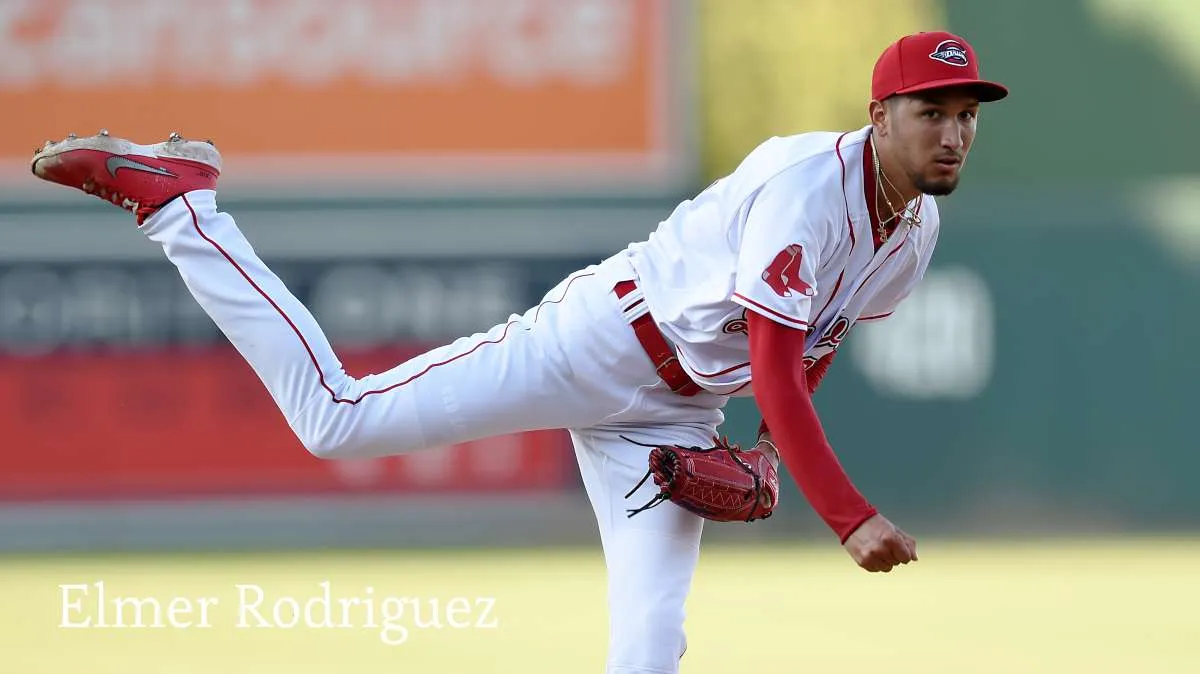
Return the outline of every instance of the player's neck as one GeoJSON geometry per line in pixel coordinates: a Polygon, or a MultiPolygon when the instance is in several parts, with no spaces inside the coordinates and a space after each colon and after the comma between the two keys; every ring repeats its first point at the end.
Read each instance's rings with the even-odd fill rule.
{"type": "Polygon", "coordinates": [[[897,212],[902,211],[904,206],[921,195],[920,190],[915,187],[905,171],[903,171],[885,140],[876,138],[874,148],[878,158],[880,174],[876,181],[876,195],[884,212],[884,218],[891,214],[886,210],[889,201],[895,208],[897,212]]]}

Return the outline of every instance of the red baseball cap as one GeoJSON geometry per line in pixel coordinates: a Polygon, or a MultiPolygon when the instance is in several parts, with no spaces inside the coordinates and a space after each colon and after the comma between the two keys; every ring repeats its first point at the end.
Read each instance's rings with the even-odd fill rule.
{"type": "Polygon", "coordinates": [[[922,32],[902,37],[886,49],[875,64],[872,80],[872,99],[881,101],[891,96],[957,86],[968,86],[974,88],[981,102],[997,101],[1008,96],[1008,89],[1001,84],[980,79],[977,58],[971,45],[959,36],[946,32],[922,32]]]}

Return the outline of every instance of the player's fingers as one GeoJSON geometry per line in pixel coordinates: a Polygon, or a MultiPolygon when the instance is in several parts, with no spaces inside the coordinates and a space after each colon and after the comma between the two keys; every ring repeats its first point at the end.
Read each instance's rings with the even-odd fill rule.
{"type": "Polygon", "coordinates": [[[889,570],[893,567],[899,564],[899,560],[891,547],[887,543],[886,539],[873,550],[872,557],[882,570],[889,570]]]}
{"type": "Polygon", "coordinates": [[[869,572],[881,572],[888,568],[888,567],[879,560],[874,557],[869,557],[859,563],[860,567],[869,572]]]}
{"type": "Polygon", "coordinates": [[[885,538],[892,557],[900,564],[906,564],[913,559],[912,552],[907,543],[902,535],[885,538]]]}
{"type": "Polygon", "coordinates": [[[871,572],[887,572],[899,564],[896,555],[889,546],[885,537],[853,551],[852,555],[860,567],[871,572]]]}

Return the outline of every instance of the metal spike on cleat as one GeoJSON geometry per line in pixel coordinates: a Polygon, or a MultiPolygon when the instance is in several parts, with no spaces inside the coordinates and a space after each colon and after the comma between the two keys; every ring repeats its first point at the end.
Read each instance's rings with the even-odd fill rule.
{"type": "Polygon", "coordinates": [[[98,135],[102,137],[106,137],[109,136],[109,131],[106,129],[100,129],[98,135]]]}
{"type": "Polygon", "coordinates": [[[181,142],[183,139],[181,135],[177,132],[171,132],[168,138],[168,142],[181,142]]]}

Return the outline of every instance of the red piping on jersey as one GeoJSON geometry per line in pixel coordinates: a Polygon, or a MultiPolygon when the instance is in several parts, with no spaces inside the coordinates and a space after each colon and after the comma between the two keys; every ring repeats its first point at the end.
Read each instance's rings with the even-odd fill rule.
{"type": "Polygon", "coordinates": [[[747,381],[725,395],[732,396],[744,389],[752,383],[752,381],[747,381]]]}
{"type": "Polygon", "coordinates": [[[876,315],[863,317],[859,317],[858,321],[864,321],[877,320],[885,318],[891,316],[893,312],[886,312],[888,313],[876,315]]]}
{"type": "MultiPolygon", "coordinates": [[[[836,296],[844,277],[845,271],[845,267],[843,267],[835,284],[833,291],[828,296],[826,303],[816,315],[818,318],[822,315],[832,302],[836,296]]],[[[849,261],[848,259],[846,264],[848,267],[849,261]]]]}
{"type": "Polygon", "coordinates": [[[794,318],[765,306],[745,296],[735,292],[732,296],[745,301],[764,311],[777,317],[788,321],[802,327],[808,327],[808,322],[794,318]]]}
{"type": "Polygon", "coordinates": [[[829,293],[826,303],[816,315],[819,318],[834,300],[844,278],[845,269],[853,255],[853,251],[856,244],[856,239],[853,221],[850,216],[848,198],[846,191],[846,166],[840,150],[841,143],[848,133],[840,135],[835,145],[835,151],[841,167],[841,184],[846,212],[846,217],[850,241],[850,248],[847,254],[847,260],[835,284],[833,292],[829,293]]]}
{"type": "MultiPolygon", "coordinates": [[[[808,323],[804,321],[788,316],[763,305],[739,293],[734,292],[732,296],[738,298],[751,304],[763,311],[769,313],[796,325],[801,329],[808,329],[808,323]]],[[[751,362],[745,362],[714,373],[706,373],[697,370],[689,364],[689,367],[696,378],[710,379],[727,374],[740,369],[750,366],[751,362]]],[[[735,392],[745,387],[750,382],[747,382],[734,391],[735,392]]],[[[681,354],[680,358],[683,359],[681,354]]]]}
{"type": "Polygon", "coordinates": [[[886,266],[887,260],[901,250],[906,242],[911,228],[905,228],[904,236],[901,240],[900,243],[896,245],[894,249],[887,254],[884,259],[862,282],[859,286],[860,291],[867,284],[872,276],[886,266]]]}
{"type": "MultiPolygon", "coordinates": [[[[332,402],[355,405],[370,395],[385,393],[410,383],[437,367],[447,364],[471,354],[486,344],[496,344],[502,342],[507,336],[509,329],[519,321],[512,321],[506,324],[500,337],[495,340],[486,340],[477,344],[467,351],[440,362],[431,364],[419,372],[402,381],[380,389],[365,392],[355,399],[338,398],[336,393],[327,383],[309,343],[289,316],[282,309],[218,243],[205,234],[199,224],[197,214],[185,195],[181,196],[191,215],[194,227],[199,236],[215,248],[275,310],[285,321],[304,347],[317,374],[321,386],[330,394],[332,402]]],[[[571,278],[563,292],[563,296],[555,300],[547,300],[538,305],[534,315],[535,323],[543,306],[562,302],[574,281],[585,276],[593,276],[595,272],[589,272],[571,278]]]]}
{"type": "Polygon", "coordinates": [[[856,243],[856,239],[854,229],[854,225],[849,215],[849,205],[845,187],[846,179],[846,165],[840,149],[842,141],[850,132],[847,132],[840,135],[835,144],[835,152],[841,165],[842,187],[844,201],[846,208],[847,222],[849,231],[851,246],[851,253],[856,243]]]}
{"type": "MultiPolygon", "coordinates": [[[[745,362],[714,373],[708,373],[697,371],[689,362],[688,366],[696,378],[710,379],[727,374],[740,369],[750,366],[751,362],[745,362]]],[[[682,352],[678,355],[681,361],[687,361],[682,352]]]]}

